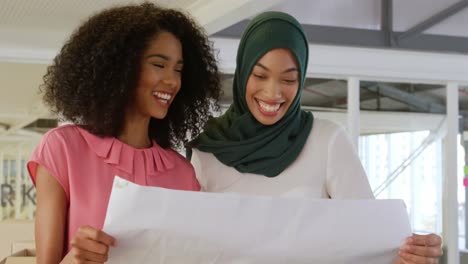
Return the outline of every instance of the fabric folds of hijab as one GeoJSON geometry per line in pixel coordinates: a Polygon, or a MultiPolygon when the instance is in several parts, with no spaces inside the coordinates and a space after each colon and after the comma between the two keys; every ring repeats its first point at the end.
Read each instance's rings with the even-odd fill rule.
{"type": "Polygon", "coordinates": [[[254,18],[247,27],[240,42],[237,55],[237,66],[234,77],[233,88],[233,103],[224,115],[209,120],[203,133],[187,145],[188,148],[196,148],[204,152],[212,153],[219,161],[228,166],[233,167],[240,172],[258,174],[274,178],[287,168],[300,154],[312,129],[313,117],[311,113],[307,113],[301,110],[300,105],[301,91],[304,84],[308,60],[308,42],[301,26],[297,20],[287,14],[279,12],[265,12],[254,18]],[[299,90],[290,107],[281,120],[270,126],[263,125],[257,121],[249,111],[245,98],[247,81],[254,66],[261,57],[271,50],[278,48],[289,49],[295,57],[299,68],[299,90]]]}

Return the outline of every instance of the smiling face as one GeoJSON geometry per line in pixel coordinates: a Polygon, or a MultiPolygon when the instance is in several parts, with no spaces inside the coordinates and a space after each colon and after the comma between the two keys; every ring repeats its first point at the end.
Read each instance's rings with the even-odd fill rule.
{"type": "Polygon", "coordinates": [[[181,75],[183,66],[182,53],[182,45],[178,39],[172,34],[167,32],[161,32],[150,42],[142,57],[141,66],[141,70],[138,85],[136,89],[136,95],[131,112],[147,117],[152,117],[158,119],[164,119],[170,106],[181,87],[181,75]]]}
{"type": "Polygon", "coordinates": [[[246,100],[248,108],[257,121],[264,125],[272,125],[278,122],[285,115],[295,98],[299,88],[299,71],[297,63],[292,53],[287,49],[273,49],[260,58],[253,68],[247,82],[246,91],[246,100]]]}

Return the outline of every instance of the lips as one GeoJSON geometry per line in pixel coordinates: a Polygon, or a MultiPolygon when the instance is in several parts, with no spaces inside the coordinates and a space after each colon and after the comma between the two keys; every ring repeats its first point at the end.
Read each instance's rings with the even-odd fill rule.
{"type": "Polygon", "coordinates": [[[173,98],[173,94],[167,92],[159,91],[154,91],[153,94],[153,96],[157,99],[155,100],[163,106],[168,107],[170,103],[172,98],[173,98]]]}
{"type": "Polygon", "coordinates": [[[283,102],[268,102],[258,99],[256,99],[257,104],[261,113],[267,116],[273,116],[277,114],[283,104],[283,102]]]}

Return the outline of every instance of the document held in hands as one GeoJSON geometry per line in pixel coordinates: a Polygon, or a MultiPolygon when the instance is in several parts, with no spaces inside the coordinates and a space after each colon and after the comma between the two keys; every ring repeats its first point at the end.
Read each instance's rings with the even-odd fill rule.
{"type": "Polygon", "coordinates": [[[117,239],[117,247],[110,249],[108,264],[141,263],[187,264],[198,263],[208,264],[221,263],[241,264],[288,263],[391,263],[397,257],[397,253],[405,238],[412,235],[404,203],[399,200],[341,200],[325,199],[321,200],[277,197],[251,196],[229,193],[225,194],[179,191],[160,188],[139,186],[116,176],[110,200],[103,230],[117,239]]]}

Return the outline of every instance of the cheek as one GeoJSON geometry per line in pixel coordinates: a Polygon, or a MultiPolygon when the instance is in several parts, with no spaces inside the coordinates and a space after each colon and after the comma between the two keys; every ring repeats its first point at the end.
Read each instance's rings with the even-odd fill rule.
{"type": "Polygon", "coordinates": [[[256,91],[255,88],[256,87],[255,82],[252,78],[249,78],[246,88],[245,98],[247,105],[248,109],[251,113],[255,112],[256,107],[253,105],[255,104],[253,96],[254,96],[256,91]]]}
{"type": "Polygon", "coordinates": [[[139,81],[140,86],[144,87],[146,86],[150,86],[158,81],[158,75],[146,67],[142,70],[139,81]]]}
{"type": "Polygon", "coordinates": [[[247,101],[251,100],[253,95],[257,92],[258,88],[258,86],[254,78],[250,77],[248,80],[246,87],[246,99],[247,101]]]}
{"type": "Polygon", "coordinates": [[[147,76],[143,76],[140,80],[140,86],[142,87],[146,87],[151,86],[151,85],[154,81],[152,80],[154,79],[147,76]]]}
{"type": "Polygon", "coordinates": [[[180,77],[177,81],[177,86],[176,84],[177,89],[176,87],[176,92],[179,92],[181,90],[182,84],[182,80],[180,77]]]}
{"type": "Polygon", "coordinates": [[[298,87],[285,87],[285,89],[283,91],[283,95],[288,101],[292,102],[296,96],[298,91],[298,87]]]}

